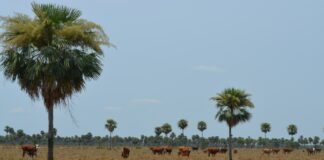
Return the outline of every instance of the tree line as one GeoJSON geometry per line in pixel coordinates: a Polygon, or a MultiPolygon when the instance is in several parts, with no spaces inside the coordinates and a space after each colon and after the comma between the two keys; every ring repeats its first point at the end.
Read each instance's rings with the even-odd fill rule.
{"type": "MultiPolygon", "coordinates": [[[[164,124],[160,127],[156,127],[154,130],[154,135],[148,136],[142,135],[139,137],[121,137],[117,135],[112,136],[113,131],[117,128],[117,123],[110,118],[105,125],[110,135],[104,136],[96,136],[89,132],[81,135],[69,136],[64,137],[57,134],[57,131],[54,127],[54,138],[55,144],[60,145],[85,146],[96,146],[100,148],[119,146],[132,146],[136,147],[147,146],[160,146],[164,145],[175,146],[180,146],[184,145],[203,148],[210,147],[210,146],[225,147],[228,145],[228,138],[224,138],[216,136],[203,137],[203,130],[199,129],[201,126],[205,126],[200,121],[197,125],[197,129],[202,133],[193,135],[190,137],[185,136],[184,131],[188,123],[185,125],[179,122],[184,122],[183,119],[178,122],[178,126],[181,130],[181,133],[177,136],[175,132],[172,132],[172,128],[170,124],[164,124]]],[[[246,137],[248,138],[240,137],[233,137],[232,142],[234,148],[249,148],[272,147],[285,147],[296,148],[319,147],[324,147],[324,138],[322,141],[318,136],[310,137],[301,136],[296,139],[292,137],[291,139],[282,138],[270,138],[262,137],[256,138],[246,137]]],[[[12,127],[6,126],[4,130],[7,135],[0,135],[0,144],[6,144],[19,145],[28,143],[46,145],[47,143],[48,133],[41,131],[35,134],[28,135],[21,129],[16,130],[12,127]]],[[[270,129],[266,130],[263,123],[260,128],[262,132],[266,133],[270,131],[270,129]]],[[[288,135],[289,133],[289,127],[287,127],[288,135]]]]}

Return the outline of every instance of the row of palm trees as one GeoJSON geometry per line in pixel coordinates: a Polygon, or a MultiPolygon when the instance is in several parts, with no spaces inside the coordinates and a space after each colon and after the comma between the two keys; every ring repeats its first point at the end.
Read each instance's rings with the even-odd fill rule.
{"type": "MultiPolygon", "coordinates": [[[[271,131],[271,125],[272,124],[268,123],[264,122],[266,123],[262,123],[260,128],[263,133],[265,134],[265,138],[266,138],[266,134],[271,131]]],[[[297,126],[293,124],[289,124],[291,125],[288,125],[287,130],[288,134],[292,136],[295,136],[293,135],[297,134],[297,126]]]]}
{"type": "MultiPolygon", "coordinates": [[[[164,133],[166,137],[172,130],[172,126],[168,123],[167,123],[163,124],[163,125],[159,127],[155,127],[154,131],[156,135],[156,136],[160,136],[161,133],[164,133]]],[[[184,131],[188,126],[188,121],[184,119],[180,119],[177,124],[180,129],[181,129],[182,133],[182,135],[184,135],[184,131]]],[[[201,132],[201,136],[203,137],[203,131],[207,129],[207,125],[206,122],[202,121],[199,121],[197,125],[197,129],[201,132]]]]}

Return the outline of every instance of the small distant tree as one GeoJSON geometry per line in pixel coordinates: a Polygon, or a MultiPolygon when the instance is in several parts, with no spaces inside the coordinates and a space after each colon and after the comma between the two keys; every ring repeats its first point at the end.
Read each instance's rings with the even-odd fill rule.
{"type": "Polygon", "coordinates": [[[4,133],[5,131],[7,138],[9,136],[10,128],[9,126],[5,126],[4,133]]]}
{"type": "Polygon", "coordinates": [[[261,126],[261,130],[265,135],[265,139],[266,137],[267,132],[270,132],[271,131],[271,127],[270,123],[262,123],[261,126]]]}
{"type": "Polygon", "coordinates": [[[166,123],[161,126],[162,131],[165,135],[166,138],[167,136],[172,130],[172,128],[170,124],[166,123]]]}
{"type": "Polygon", "coordinates": [[[200,121],[200,123],[199,121],[197,127],[200,132],[201,130],[201,136],[203,139],[203,131],[207,129],[207,125],[204,121],[200,121]]]}
{"type": "Polygon", "coordinates": [[[182,119],[178,121],[178,126],[182,131],[183,136],[184,134],[184,130],[188,125],[188,121],[184,119],[182,119]]]}
{"type": "Polygon", "coordinates": [[[313,145],[315,146],[320,143],[320,138],[317,136],[315,136],[313,140],[313,145]]]}
{"type": "Polygon", "coordinates": [[[109,131],[110,135],[109,134],[110,146],[110,150],[112,147],[112,137],[111,139],[113,131],[117,128],[117,122],[112,119],[108,119],[105,125],[105,128],[109,131]]]}
{"type": "Polygon", "coordinates": [[[161,127],[155,127],[155,131],[156,137],[159,137],[161,135],[162,131],[161,127]]]}
{"type": "Polygon", "coordinates": [[[291,136],[293,140],[293,137],[296,133],[297,135],[297,126],[293,124],[290,124],[287,128],[288,134],[291,135],[291,136]]]}

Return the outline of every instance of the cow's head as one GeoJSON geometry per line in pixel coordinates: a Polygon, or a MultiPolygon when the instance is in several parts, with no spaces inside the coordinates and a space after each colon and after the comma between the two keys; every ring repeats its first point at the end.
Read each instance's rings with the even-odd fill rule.
{"type": "Polygon", "coordinates": [[[35,144],[35,148],[38,149],[39,147],[39,145],[37,144],[35,144]]]}

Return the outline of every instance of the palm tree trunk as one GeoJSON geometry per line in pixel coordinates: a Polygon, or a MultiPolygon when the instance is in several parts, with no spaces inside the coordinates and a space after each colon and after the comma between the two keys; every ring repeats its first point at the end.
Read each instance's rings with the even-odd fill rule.
{"type": "Polygon", "coordinates": [[[229,127],[229,139],[228,143],[229,153],[228,151],[229,156],[229,160],[232,160],[232,136],[231,129],[233,128],[229,127]]]}
{"type": "Polygon", "coordinates": [[[49,122],[48,127],[48,156],[47,160],[52,160],[54,159],[53,155],[54,149],[54,142],[53,127],[54,129],[53,123],[53,119],[54,117],[53,112],[54,108],[53,110],[53,105],[49,106],[47,106],[48,108],[48,124],[49,122]]]}
{"type": "Polygon", "coordinates": [[[109,137],[110,141],[110,151],[112,148],[112,142],[111,135],[112,133],[110,131],[110,139],[109,137]]]}
{"type": "Polygon", "coordinates": [[[203,130],[201,133],[201,137],[203,138],[203,130]]]}

